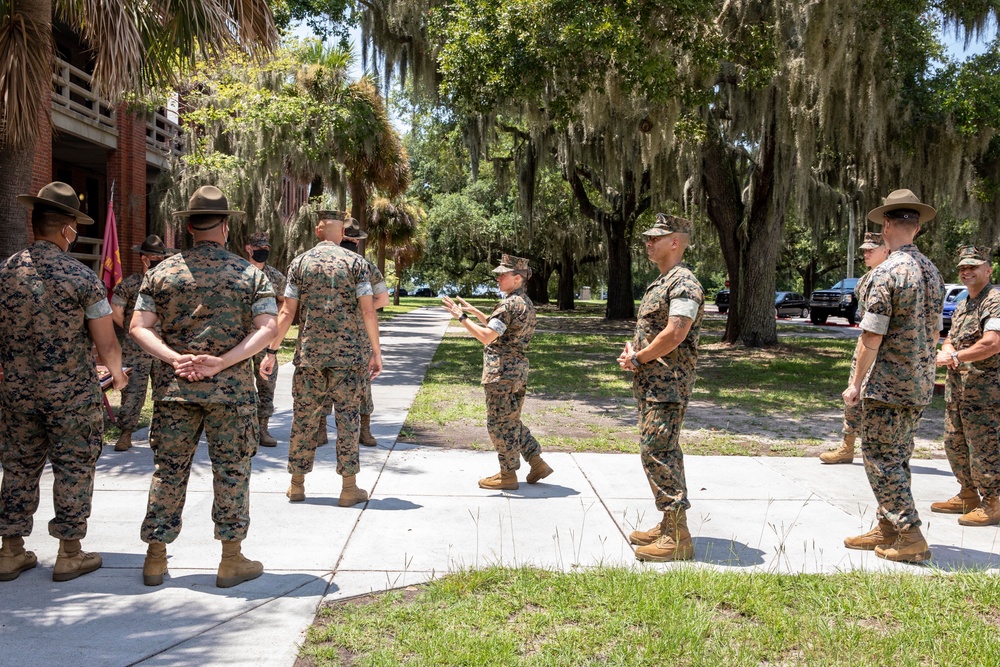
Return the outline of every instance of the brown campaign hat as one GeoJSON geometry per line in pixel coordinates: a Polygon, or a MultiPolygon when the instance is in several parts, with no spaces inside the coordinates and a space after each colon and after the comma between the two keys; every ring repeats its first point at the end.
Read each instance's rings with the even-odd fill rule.
{"type": "Polygon", "coordinates": [[[493,273],[504,273],[512,271],[518,271],[529,272],[530,270],[528,259],[506,254],[503,254],[500,265],[493,269],[493,273]]]}
{"type": "Polygon", "coordinates": [[[690,220],[676,216],[656,213],[656,221],[653,227],[643,232],[642,235],[654,237],[663,236],[673,233],[681,233],[690,235],[692,226],[690,220]]]}
{"type": "Polygon", "coordinates": [[[990,262],[991,248],[983,246],[971,246],[964,246],[959,248],[959,256],[958,267],[967,266],[980,266],[990,262]]]}
{"type": "Polygon", "coordinates": [[[865,232],[864,241],[859,247],[863,250],[874,249],[884,245],[884,241],[881,233],[875,232],[865,232]]]}
{"type": "Polygon", "coordinates": [[[177,249],[171,248],[166,248],[164,243],[158,235],[148,235],[140,245],[132,246],[132,250],[142,255],[150,255],[167,256],[176,254],[177,249]]]}
{"type": "Polygon", "coordinates": [[[884,200],[884,204],[871,210],[867,216],[869,221],[879,224],[883,224],[883,218],[886,214],[899,219],[912,219],[922,224],[931,220],[936,216],[936,210],[929,205],[921,203],[914,193],[906,188],[891,192],[884,200]],[[915,217],[910,218],[915,212],[915,217]]]}
{"type": "Polygon", "coordinates": [[[34,206],[38,206],[75,217],[78,224],[85,225],[93,224],[95,220],[80,211],[80,201],[74,189],[68,184],[61,182],[52,182],[40,189],[37,196],[25,195],[16,196],[17,201],[31,210],[34,206]]]}
{"type": "MultiPolygon", "coordinates": [[[[228,200],[221,190],[211,185],[206,185],[198,188],[189,200],[187,209],[173,212],[174,217],[187,217],[195,215],[242,215],[242,211],[229,209],[228,200]]],[[[203,230],[210,229],[213,225],[207,228],[195,227],[203,230]]]]}
{"type": "Polygon", "coordinates": [[[368,234],[366,232],[362,231],[356,219],[350,217],[347,222],[345,222],[343,233],[344,235],[344,239],[356,242],[368,238],[368,234]]]}

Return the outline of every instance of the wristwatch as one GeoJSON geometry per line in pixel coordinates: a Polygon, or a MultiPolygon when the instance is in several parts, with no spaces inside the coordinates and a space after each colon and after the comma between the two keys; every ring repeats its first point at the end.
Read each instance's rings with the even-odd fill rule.
{"type": "Polygon", "coordinates": [[[959,361],[957,352],[953,352],[952,351],[951,356],[953,360],[956,364],[961,364],[961,362],[959,361]]]}
{"type": "Polygon", "coordinates": [[[277,356],[276,355],[279,350],[276,350],[268,348],[267,348],[265,353],[277,356]]]}
{"type": "Polygon", "coordinates": [[[463,312],[459,317],[458,320],[461,322],[463,322],[468,319],[468,315],[467,314],[463,312]]]}
{"type": "Polygon", "coordinates": [[[637,358],[637,352],[635,352],[631,355],[630,360],[631,364],[636,368],[643,364],[637,358]]]}

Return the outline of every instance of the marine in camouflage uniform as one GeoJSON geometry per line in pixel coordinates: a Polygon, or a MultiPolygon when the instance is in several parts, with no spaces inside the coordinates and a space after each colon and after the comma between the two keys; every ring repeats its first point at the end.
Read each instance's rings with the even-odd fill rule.
{"type": "MultiPolygon", "coordinates": [[[[270,374],[265,376],[259,372],[267,353],[265,349],[253,356],[253,368],[257,394],[257,414],[259,425],[259,444],[268,447],[276,446],[277,440],[269,433],[268,424],[274,410],[274,395],[278,374],[277,365],[270,374]]],[[[284,299],[285,276],[274,267],[266,263],[270,250],[269,235],[265,232],[256,232],[250,236],[245,248],[250,262],[265,274],[271,283],[279,309],[284,299]]]]}
{"type": "Polygon", "coordinates": [[[636,557],[641,560],[661,561],[693,558],[693,548],[686,522],[686,511],[690,506],[687,494],[682,452],[679,441],[683,418],[696,378],[697,349],[704,310],[704,291],[694,274],[680,263],[689,240],[691,222],[682,218],[658,213],[655,225],[644,233],[648,257],[658,265],[661,275],[648,286],[639,307],[635,336],[618,359],[622,367],[633,372],[633,394],[638,402],[641,460],[658,509],[663,515],[661,522],[651,530],[631,532],[630,541],[637,546],[636,557]]]}
{"type": "Polygon", "coordinates": [[[944,285],[938,269],[911,243],[921,224],[934,218],[934,208],[921,203],[909,190],[899,190],[890,194],[885,204],[868,213],[869,221],[883,223],[883,238],[893,251],[887,260],[873,271],[865,315],[861,322],[862,336],[859,340],[856,373],[843,397],[850,404],[862,399],[862,448],[866,473],[878,503],[879,525],[867,534],[845,539],[845,547],[874,550],[879,557],[898,561],[921,562],[930,558],[930,552],[919,528],[921,523],[911,493],[909,461],[914,445],[914,435],[924,408],[931,400],[934,384],[936,343],[940,332],[944,285]]]}
{"type": "Polygon", "coordinates": [[[241,212],[229,210],[225,196],[215,186],[203,186],[191,197],[188,210],[175,212],[175,216],[188,218],[188,228],[194,236],[194,247],[169,258],[144,275],[130,331],[142,348],[156,358],[153,370],[154,411],[149,436],[155,464],[141,537],[149,546],[143,574],[146,585],[160,585],[166,569],[165,546],[179,536],[192,462],[202,433],[206,433],[213,475],[215,538],[224,543],[216,585],[225,588],[259,576],[263,565],[243,558],[239,547],[249,528],[249,483],[252,456],[256,453],[258,440],[256,394],[250,357],[273,338],[276,306],[271,283],[262,271],[222,247],[228,235],[228,216],[241,212]]]}
{"type": "Polygon", "coordinates": [[[959,250],[959,277],[968,288],[968,297],[956,306],[951,330],[937,357],[937,365],[948,367],[945,399],[946,403],[944,447],[953,471],[961,486],[960,494],[948,500],[931,504],[931,511],[962,514],[958,523],[969,526],[1000,525],[1000,390],[1000,293],[990,285],[990,248],[967,246],[959,250]]]}
{"type": "Polygon", "coordinates": [[[499,288],[506,296],[488,316],[459,298],[458,303],[446,297],[443,304],[484,347],[484,357],[482,379],[486,401],[488,433],[499,457],[500,472],[479,481],[480,488],[511,490],[519,488],[516,473],[520,466],[520,456],[529,462],[530,470],[525,481],[534,484],[554,472],[542,458],[540,445],[522,421],[521,416],[527,385],[529,365],[526,352],[535,331],[536,321],[534,305],[526,294],[524,284],[532,275],[527,259],[504,254],[499,266],[494,269],[498,276],[499,288]],[[474,324],[465,312],[473,312],[482,324],[474,324]]]}
{"type": "Polygon", "coordinates": [[[117,424],[121,430],[121,434],[115,446],[115,451],[127,451],[132,445],[131,435],[138,427],[142,409],[145,402],[152,360],[134,341],[128,331],[134,311],[134,307],[144,274],[151,268],[157,265],[167,256],[174,254],[176,250],[166,248],[159,236],[150,234],[140,245],[135,246],[131,249],[139,254],[143,265],[143,272],[129,275],[121,281],[115,287],[111,303],[116,323],[125,330],[122,338],[123,364],[131,369],[128,385],[121,395],[121,405],[117,414],[117,424]]]}
{"type": "Polygon", "coordinates": [[[343,485],[338,505],[348,507],[367,500],[367,492],[356,487],[356,476],[360,469],[358,441],[364,376],[376,375],[381,369],[381,351],[378,342],[378,324],[372,301],[371,273],[367,263],[362,257],[339,246],[348,214],[336,211],[319,211],[316,232],[321,242],[312,249],[296,257],[289,266],[284,304],[279,318],[277,342],[284,336],[296,314],[301,317],[294,361],[296,367],[293,382],[294,419],[291,431],[288,465],[293,480],[286,495],[296,503],[305,499],[304,478],[313,468],[317,443],[316,434],[331,399],[335,407],[337,427],[337,471],[342,477],[343,485]],[[372,353],[365,357],[365,339],[371,344],[372,353]]]}
{"type": "MultiPolygon", "coordinates": [[[[854,291],[855,299],[858,305],[857,312],[858,318],[862,319],[865,313],[865,302],[868,296],[872,271],[888,257],[888,249],[885,245],[880,233],[866,232],[863,244],[860,247],[864,253],[864,260],[870,270],[857,282],[854,291]]],[[[843,428],[844,441],[838,449],[825,452],[820,455],[821,462],[827,464],[853,464],[856,437],[861,433],[862,412],[859,404],[845,404],[843,428]]],[[[857,354],[853,354],[849,379],[853,377],[857,363],[857,354]]]]}
{"type": "Polygon", "coordinates": [[[121,368],[121,351],[116,338],[104,285],[91,270],[65,252],[77,235],[77,226],[93,224],[93,220],[79,211],[79,200],[70,186],[56,181],[42,188],[37,197],[22,195],[17,199],[31,209],[35,242],[0,264],[0,366],[4,372],[0,387],[0,435],[3,475],[0,487],[0,581],[9,581],[38,563],[34,553],[23,549],[24,537],[30,535],[39,501],[39,480],[47,459],[52,465],[54,517],[48,524],[49,534],[61,541],[52,580],[66,581],[101,567],[101,555],[81,551],[80,540],[85,537],[92,504],[95,466],[102,447],[103,411],[96,367],[91,351],[94,344],[115,379],[116,388],[124,388],[126,381],[121,368]]]}
{"type": "MultiPolygon", "coordinates": [[[[360,408],[361,420],[359,439],[360,444],[367,446],[376,446],[377,442],[370,430],[370,422],[374,409],[371,381],[365,373],[363,378],[364,386],[364,398],[360,408]]],[[[384,276],[375,264],[365,259],[371,272],[373,307],[377,310],[389,304],[388,291],[384,276]]],[[[344,236],[340,243],[341,247],[356,253],[358,252],[358,242],[367,238],[367,233],[362,230],[352,217],[344,226],[344,236]]],[[[320,427],[320,444],[325,444],[327,440],[327,429],[324,417],[320,427]]],[[[372,349],[366,336],[364,340],[364,354],[366,358],[370,357],[372,349]]],[[[362,316],[359,310],[358,315],[360,326],[364,327],[362,316]]],[[[333,408],[332,402],[328,407],[325,414],[329,414],[333,408]]]]}

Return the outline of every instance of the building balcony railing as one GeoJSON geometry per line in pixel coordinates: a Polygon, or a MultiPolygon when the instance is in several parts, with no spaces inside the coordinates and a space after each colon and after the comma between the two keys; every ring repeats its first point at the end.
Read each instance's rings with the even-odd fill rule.
{"type": "Polygon", "coordinates": [[[68,113],[109,133],[117,135],[115,116],[115,109],[108,100],[98,97],[93,91],[91,75],[58,58],[55,62],[55,70],[52,76],[53,86],[52,99],[53,107],[68,113]]]}
{"type": "Polygon", "coordinates": [[[168,117],[165,108],[159,107],[153,112],[147,115],[146,132],[146,145],[166,157],[183,155],[184,150],[184,142],[183,133],[180,125],[168,117]]]}

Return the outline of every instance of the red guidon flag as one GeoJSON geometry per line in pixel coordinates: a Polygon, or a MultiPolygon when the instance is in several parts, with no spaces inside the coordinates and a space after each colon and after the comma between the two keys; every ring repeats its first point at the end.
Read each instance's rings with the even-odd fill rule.
{"type": "Polygon", "coordinates": [[[111,300],[115,286],[122,280],[123,276],[115,218],[113,210],[113,203],[109,202],[105,228],[105,232],[103,244],[101,266],[101,279],[106,288],[108,299],[111,300]]]}

